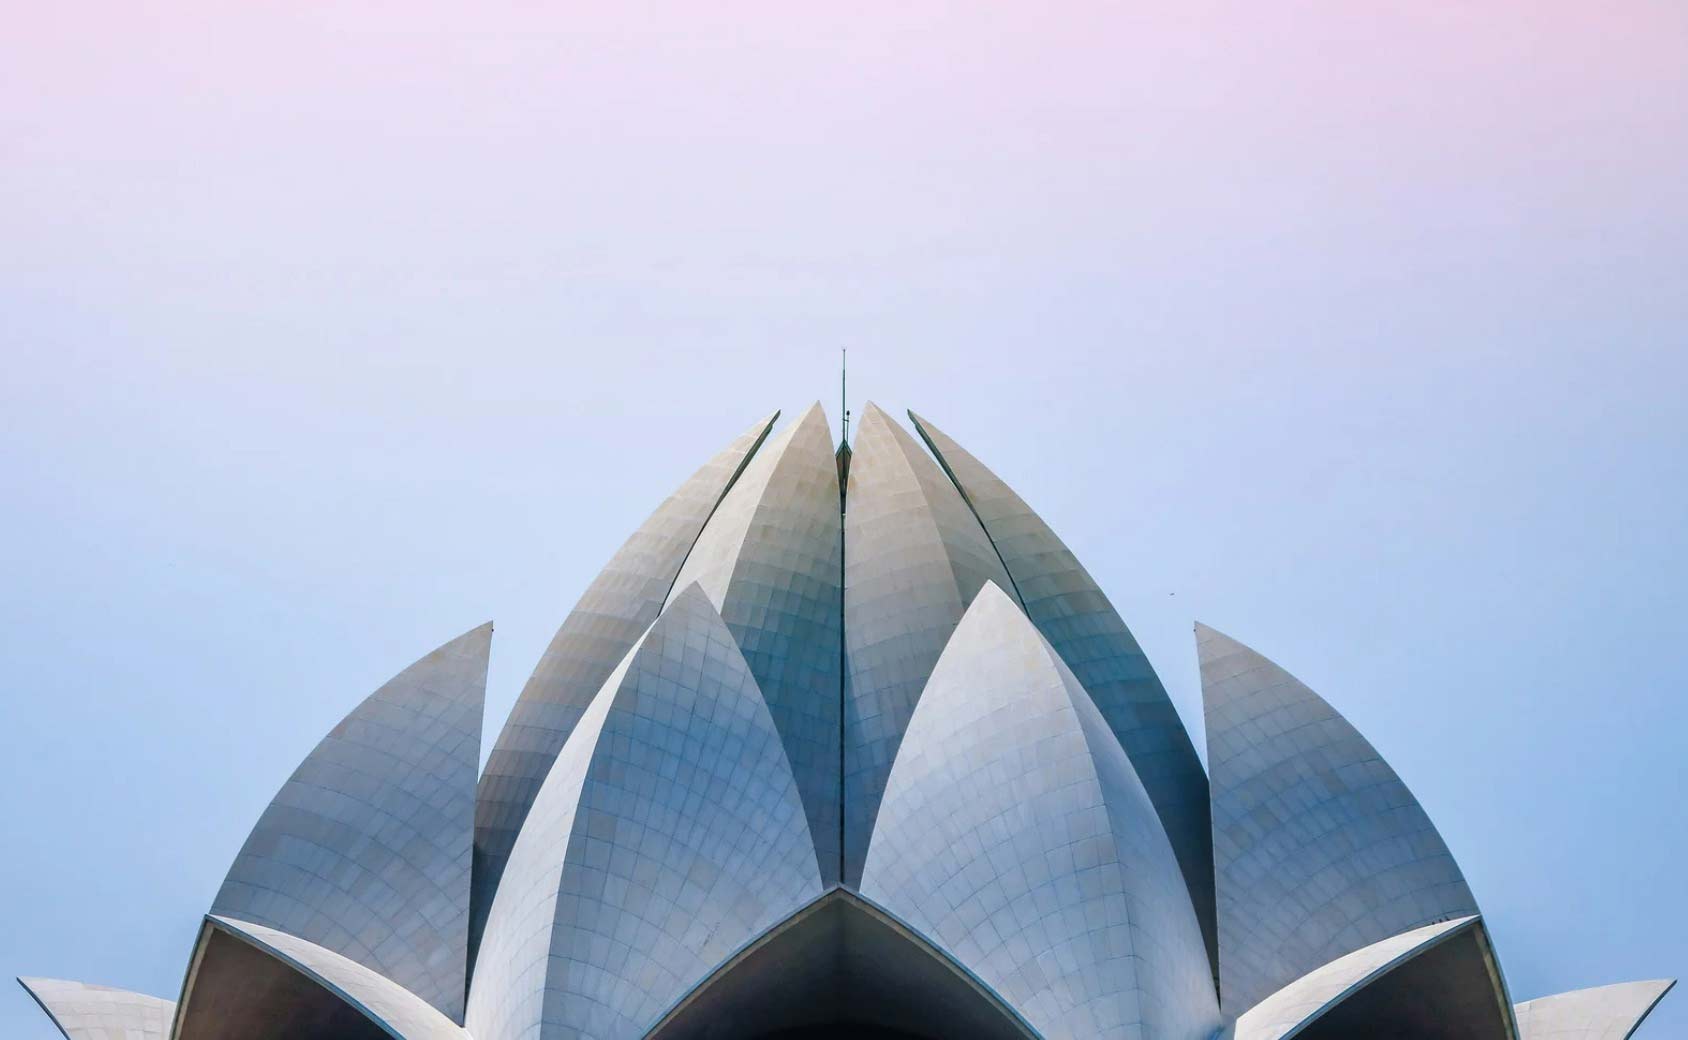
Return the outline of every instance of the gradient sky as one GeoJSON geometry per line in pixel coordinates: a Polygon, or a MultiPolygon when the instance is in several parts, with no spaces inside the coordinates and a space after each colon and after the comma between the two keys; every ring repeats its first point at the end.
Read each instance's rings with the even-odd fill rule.
{"type": "MultiPolygon", "coordinates": [[[[6,664],[0,747],[0,973],[63,976],[175,996],[197,922],[256,816],[304,752],[352,705],[419,654],[485,619],[497,620],[487,722],[494,732],[549,635],[620,540],[696,465],[759,414],[823,398],[836,421],[837,348],[851,348],[853,401],[916,408],[976,452],[1041,510],[1109,591],[1200,734],[1191,620],[1201,618],[1269,654],[1337,704],[1396,766],[1436,820],[1482,903],[1518,1000],[1583,985],[1688,973],[1684,656],[1688,639],[1688,6],[1679,1],[916,3],[792,4],[68,3],[15,8],[0,42],[0,652],[6,664]]],[[[15,986],[0,992],[0,1034],[46,1040],[54,1030],[15,986]]],[[[1688,1036],[1688,995],[1674,995],[1640,1036],[1688,1036]]]]}

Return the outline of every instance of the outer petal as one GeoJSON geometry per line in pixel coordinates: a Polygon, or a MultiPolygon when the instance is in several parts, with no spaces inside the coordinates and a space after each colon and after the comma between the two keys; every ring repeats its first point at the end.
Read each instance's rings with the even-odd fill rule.
{"type": "Polygon", "coordinates": [[[825,415],[817,403],[792,425],[769,440],[722,501],[682,567],[676,590],[697,582],[733,633],[769,708],[793,768],[817,850],[823,881],[839,880],[841,673],[841,516],[837,469],[825,415]]]}
{"type": "Polygon", "coordinates": [[[1448,849],[1411,793],[1373,747],[1323,699],[1266,658],[1206,626],[1196,625],[1206,715],[1212,790],[1222,1006],[1233,1015],[1330,960],[1422,925],[1477,913],[1476,903],[1448,849]]]}
{"type": "Polygon", "coordinates": [[[1328,1040],[1362,1035],[1387,1040],[1507,1040],[1515,1035],[1484,930],[1478,917],[1466,917],[1422,927],[1369,945],[1318,968],[1271,995],[1240,1017],[1227,1040],[1288,1040],[1293,1037],[1328,1040]]]}
{"type": "Polygon", "coordinates": [[[1178,865],[1141,782],[1086,692],[1006,593],[988,586],[973,602],[938,663],[916,710],[890,778],[863,877],[862,893],[933,939],[1010,1002],[1045,1037],[1208,1038],[1220,1025],[1209,962],[1178,865]]]}
{"type": "Polygon", "coordinates": [[[282,930],[343,955],[397,982],[455,1020],[463,1009],[472,826],[483,702],[492,628],[489,623],[451,641],[406,669],[369,697],[320,742],[271,802],[242,848],[214,902],[211,912],[282,930]]]}
{"type": "Polygon", "coordinates": [[[426,1001],[365,966],[301,938],[251,923],[215,916],[208,917],[197,944],[176,1027],[176,1040],[289,1040],[301,1036],[332,1036],[349,1040],[468,1040],[462,1029],[426,1001]]]}
{"type": "Polygon", "coordinates": [[[1672,979],[1632,982],[1576,990],[1518,1003],[1515,1010],[1522,1040],[1627,1040],[1676,983],[1672,979]]]}
{"type": "Polygon", "coordinates": [[[559,756],[520,836],[489,916],[469,1001],[468,1028],[477,1040],[641,1037],[677,999],[743,944],[821,893],[821,886],[801,802],[777,729],[734,639],[701,590],[692,585],[675,599],[604,685],[559,756]]]}
{"type": "Polygon", "coordinates": [[[952,484],[906,432],[874,405],[865,408],[849,465],[846,497],[844,573],[845,669],[845,882],[858,881],[887,775],[926,681],[963,613],[986,581],[1010,591],[1013,585],[982,528],[952,484]]]}
{"type": "Polygon", "coordinates": [[[1030,618],[1090,694],[1140,776],[1176,854],[1212,956],[1216,953],[1208,779],[1185,727],[1146,655],[1094,580],[1050,527],[1005,483],[967,451],[927,421],[910,412],[911,420],[973,509],[1001,557],[1030,618]]]}
{"type": "Polygon", "coordinates": [[[173,1002],[129,991],[65,980],[20,977],[19,982],[68,1040],[163,1040],[168,1036],[175,1007],[173,1002]]]}
{"type": "Polygon", "coordinates": [[[475,865],[471,923],[471,963],[492,898],[520,828],[554,760],[590,700],[624,656],[656,618],[689,551],[714,509],[767,435],[778,415],[777,411],[746,430],[677,489],[624,544],[588,588],[559,629],[521,693],[493,747],[480,779],[475,820],[475,865]]]}

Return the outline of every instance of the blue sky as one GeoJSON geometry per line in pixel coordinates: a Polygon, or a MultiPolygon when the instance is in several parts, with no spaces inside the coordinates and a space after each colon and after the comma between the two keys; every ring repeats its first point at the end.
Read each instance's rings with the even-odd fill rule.
{"type": "MultiPolygon", "coordinates": [[[[1058,16],[952,4],[856,5],[848,17],[761,4],[456,11],[442,4],[135,9],[72,4],[28,12],[0,44],[0,574],[6,718],[0,737],[0,890],[10,894],[0,968],[175,994],[196,924],[251,823],[299,758],[358,700],[418,655],[485,619],[497,621],[487,727],[495,729],[556,624],[617,544],[681,478],[757,415],[822,399],[837,421],[837,349],[850,347],[852,402],[919,410],[980,456],[1042,512],[1108,589],[1199,734],[1192,620],[1202,619],[1273,657],[1336,704],[1388,756],[1434,817],[1483,904],[1516,997],[1688,971],[1682,649],[1688,646],[1688,8],[1662,3],[1335,4],[1241,5],[1077,4],[1058,16]]],[[[0,998],[0,1029],[45,1040],[53,1029],[16,988],[0,998]]],[[[1688,1032],[1688,997],[1669,997],[1641,1038],[1688,1032]]]]}

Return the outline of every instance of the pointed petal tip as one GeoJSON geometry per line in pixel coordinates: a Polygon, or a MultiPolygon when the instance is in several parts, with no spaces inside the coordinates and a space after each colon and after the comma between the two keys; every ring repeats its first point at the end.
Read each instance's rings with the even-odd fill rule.
{"type": "Polygon", "coordinates": [[[1213,642],[1218,639],[1228,639],[1223,633],[1201,621],[1196,619],[1193,623],[1193,635],[1197,645],[1198,656],[1205,656],[1210,652],[1213,642]]]}
{"type": "Polygon", "coordinates": [[[929,447],[936,454],[958,447],[953,440],[928,419],[909,408],[906,413],[910,422],[923,440],[927,441],[929,447]],[[944,442],[941,451],[939,445],[933,443],[936,439],[944,442]]]}
{"type": "Polygon", "coordinates": [[[799,417],[794,425],[799,426],[818,424],[824,429],[829,429],[830,425],[824,407],[821,402],[817,400],[807,407],[799,417]]]}
{"type": "Polygon", "coordinates": [[[725,622],[721,616],[721,609],[712,598],[708,590],[697,580],[692,580],[675,592],[662,612],[652,624],[651,630],[677,623],[682,615],[695,619],[705,615],[724,626],[725,622]]]}
{"type": "MultiPolygon", "coordinates": [[[[490,664],[490,651],[493,632],[493,622],[487,621],[442,644],[409,666],[414,669],[429,661],[439,662],[446,659],[467,660],[482,669],[490,664]]],[[[480,694],[484,699],[484,688],[480,694]]]]}
{"type": "Polygon", "coordinates": [[[978,607],[980,603],[988,601],[992,606],[1004,604],[1013,608],[1018,614],[1019,608],[1011,596],[992,578],[987,578],[981,586],[973,602],[969,607],[969,611],[978,607]]]}
{"type": "Polygon", "coordinates": [[[781,409],[776,409],[751,424],[739,434],[734,443],[748,440],[752,443],[758,445],[766,438],[783,413],[781,409]]]}
{"type": "Polygon", "coordinates": [[[924,459],[929,457],[929,452],[924,445],[924,435],[911,435],[907,426],[875,403],[868,402],[863,406],[860,416],[852,424],[852,429],[862,437],[867,437],[870,431],[876,431],[876,436],[888,435],[899,451],[906,455],[917,454],[924,459]]]}
{"type": "MultiPolygon", "coordinates": [[[[951,464],[945,453],[958,448],[956,443],[928,420],[909,409],[906,413],[910,423],[927,448],[938,460],[947,473],[951,464]]],[[[957,479],[951,474],[952,482],[957,479]]]]}
{"type": "Polygon", "coordinates": [[[692,580],[676,593],[670,603],[670,607],[684,602],[694,609],[699,603],[710,604],[708,596],[698,580],[692,580]]]}
{"type": "Polygon", "coordinates": [[[430,655],[435,653],[465,651],[484,656],[487,652],[494,626],[493,622],[489,620],[469,629],[439,645],[430,655]]]}
{"type": "Polygon", "coordinates": [[[16,980],[40,1010],[44,1014],[57,1026],[58,1019],[48,1001],[39,991],[41,987],[48,986],[66,981],[41,977],[31,977],[17,976],[16,980]]]}
{"type": "Polygon", "coordinates": [[[1636,984],[1653,988],[1657,991],[1654,1001],[1655,1005],[1659,1002],[1674,989],[1678,980],[1674,978],[1660,978],[1640,981],[1636,984]]]}
{"type": "Polygon", "coordinates": [[[1199,658],[1205,660],[1218,657],[1228,652],[1240,651],[1257,654],[1252,648],[1221,631],[1201,621],[1194,621],[1193,627],[1199,658]]]}
{"type": "MultiPolygon", "coordinates": [[[[980,630],[996,633],[1001,638],[1020,635],[1027,635],[1060,671],[1067,667],[1058,654],[1027,615],[1013,595],[994,580],[987,578],[964,612],[949,642],[954,645],[964,629],[971,633],[980,630]]],[[[945,653],[949,652],[949,644],[945,644],[945,653]]]]}
{"type": "Polygon", "coordinates": [[[1005,609],[1031,627],[1031,623],[1012,596],[993,579],[986,579],[964,610],[945,646],[946,652],[950,643],[955,643],[956,633],[982,625],[998,625],[1003,623],[1002,613],[1005,609]]]}

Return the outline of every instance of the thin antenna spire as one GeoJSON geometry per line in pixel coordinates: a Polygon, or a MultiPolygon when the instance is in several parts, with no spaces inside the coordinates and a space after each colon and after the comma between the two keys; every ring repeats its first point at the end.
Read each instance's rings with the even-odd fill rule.
{"type": "Polygon", "coordinates": [[[841,443],[848,444],[850,414],[847,404],[847,348],[841,348],[841,401],[842,423],[842,436],[841,443]]]}

